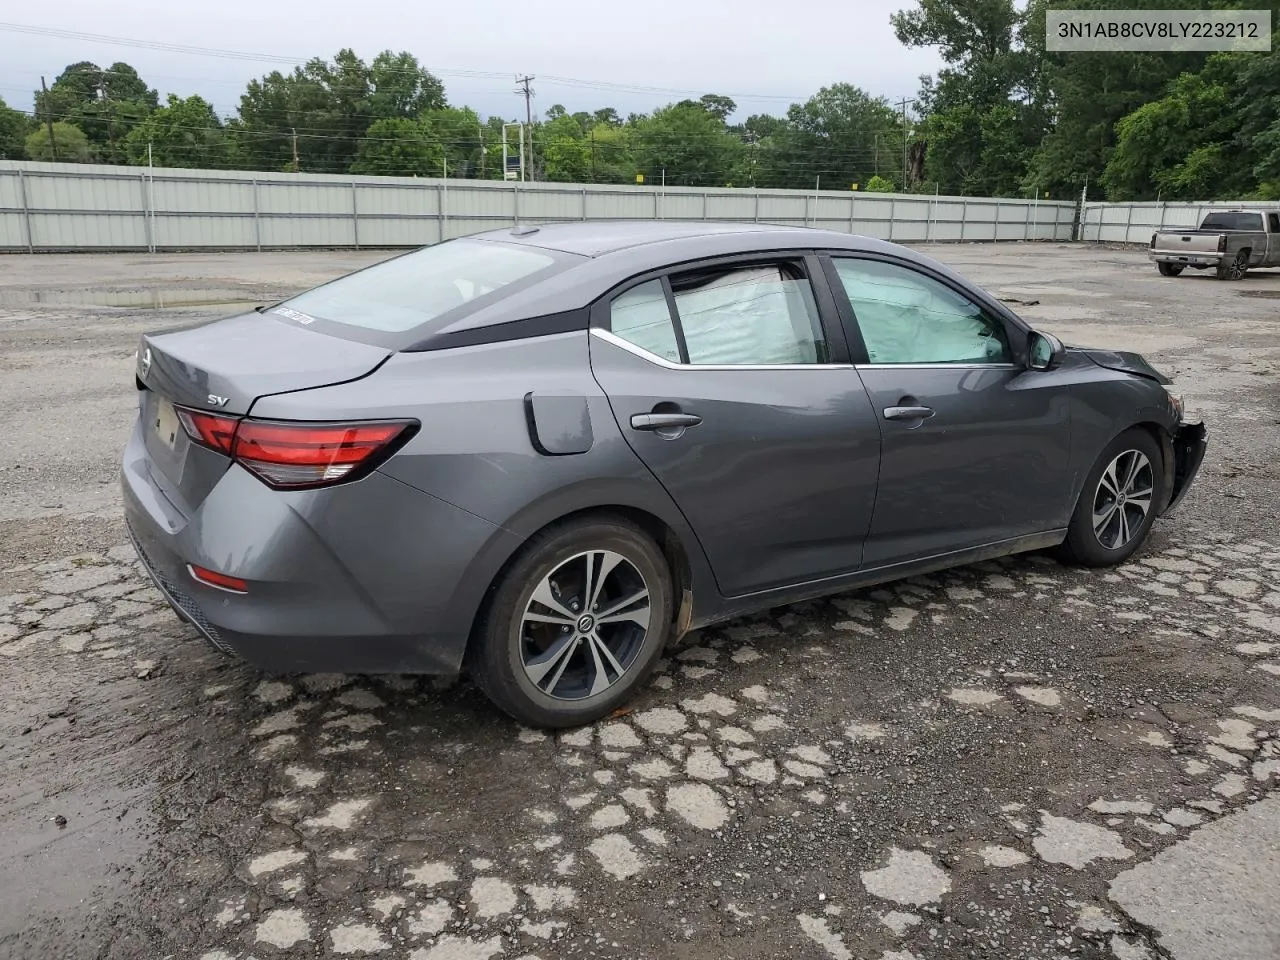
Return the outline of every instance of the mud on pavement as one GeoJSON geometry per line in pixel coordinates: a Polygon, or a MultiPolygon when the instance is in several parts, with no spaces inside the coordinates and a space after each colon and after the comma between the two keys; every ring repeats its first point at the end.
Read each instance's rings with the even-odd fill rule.
{"type": "Polygon", "coordinates": [[[1032,554],[771,611],[686,637],[626,714],[558,736],[522,729],[497,714],[468,684],[399,677],[266,677],[215,652],[169,613],[108,521],[78,535],[71,516],[57,536],[95,547],[76,556],[10,557],[0,606],[0,955],[16,957],[377,957],[446,960],[505,958],[1023,958],[1169,956],[1156,931],[1111,900],[1111,881],[1275,791],[1280,783],[1280,526],[1276,522],[1276,357],[1263,300],[1223,320],[1224,285],[1143,286],[1134,254],[1071,248],[1070,257],[1119,260],[1085,283],[1047,249],[955,248],[952,262],[1004,294],[1039,300],[1078,343],[1125,337],[1191,385],[1187,396],[1206,410],[1214,445],[1196,490],[1135,561],[1115,571],[1080,571],[1032,554]]]}

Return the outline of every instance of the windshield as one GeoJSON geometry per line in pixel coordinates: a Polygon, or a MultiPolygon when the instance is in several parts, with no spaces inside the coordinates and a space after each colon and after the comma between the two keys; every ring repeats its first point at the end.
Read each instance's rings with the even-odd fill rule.
{"type": "Polygon", "coordinates": [[[1207,214],[1202,223],[1202,229],[1212,230],[1263,231],[1262,214],[1246,212],[1219,212],[1207,214]]]}
{"type": "Polygon", "coordinates": [[[294,297],[274,309],[282,314],[305,324],[317,319],[383,332],[404,332],[518,281],[529,279],[555,265],[557,260],[547,252],[489,242],[462,239],[443,242],[369,267],[294,297]]]}

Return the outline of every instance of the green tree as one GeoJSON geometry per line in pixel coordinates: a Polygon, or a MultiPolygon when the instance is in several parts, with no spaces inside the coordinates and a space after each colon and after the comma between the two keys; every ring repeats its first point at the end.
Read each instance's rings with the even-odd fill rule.
{"type": "Polygon", "coordinates": [[[156,90],[147,87],[134,68],[127,63],[117,62],[104,69],[91,62],[83,61],[67,66],[48,89],[35,92],[36,119],[43,123],[50,119],[74,124],[84,132],[91,146],[89,158],[111,163],[123,163],[127,159],[124,144],[126,137],[159,104],[156,90]]]}
{"type": "Polygon", "coordinates": [[[32,128],[32,121],[26,114],[11,108],[0,97],[0,159],[21,159],[25,153],[25,141],[32,128]]]}
{"type": "Polygon", "coordinates": [[[882,176],[877,175],[873,175],[866,185],[866,192],[888,193],[896,191],[895,184],[890,180],[882,176]]]}
{"type": "Polygon", "coordinates": [[[31,160],[69,162],[89,162],[92,158],[92,147],[85,133],[76,126],[65,122],[56,122],[52,124],[53,132],[52,143],[47,125],[40,125],[25,138],[25,153],[31,160]]]}
{"type": "Polygon", "coordinates": [[[152,112],[126,136],[125,151],[130,163],[143,164],[147,162],[149,147],[153,165],[160,166],[198,168],[227,166],[229,161],[228,142],[222,123],[209,103],[196,95],[183,99],[170,93],[166,105],[152,112]]]}
{"type": "Polygon", "coordinates": [[[251,81],[241,99],[238,121],[228,126],[248,164],[259,169],[293,169],[295,143],[299,169],[323,172],[346,172],[355,160],[372,123],[384,119],[417,119],[428,111],[444,108],[444,97],[442,84],[421,66],[411,54],[384,51],[368,66],[349,49],[342,49],[331,62],[316,57],[286,75],[276,70],[259,80],[251,81]]]}
{"type": "Polygon", "coordinates": [[[414,55],[407,52],[394,53],[385,49],[373,59],[368,70],[370,117],[377,119],[398,117],[410,118],[422,115],[426,111],[446,107],[445,91],[442,82],[423,67],[414,55]]]}
{"type": "Polygon", "coordinates": [[[445,156],[444,146],[422,121],[403,118],[387,118],[378,120],[371,124],[359,146],[357,156],[350,166],[350,173],[372,175],[440,177],[445,156]]]}
{"type": "Polygon", "coordinates": [[[721,186],[728,182],[743,151],[743,142],[728,131],[722,119],[697,102],[685,101],[656,110],[651,116],[639,119],[634,123],[633,146],[638,172],[644,173],[650,183],[658,182],[665,176],[666,184],[688,186],[721,186]]]}
{"type": "Polygon", "coordinates": [[[910,47],[936,46],[946,65],[936,77],[923,77],[918,100],[923,120],[915,134],[927,144],[925,163],[926,176],[946,192],[1007,196],[1019,194],[1033,154],[1050,122],[1039,68],[1041,59],[1028,45],[1028,19],[1012,0],[917,0],[917,6],[890,16],[899,41],[910,47]]]}
{"type": "Polygon", "coordinates": [[[591,180],[591,146],[585,137],[577,119],[561,111],[556,117],[538,127],[535,140],[543,177],[551,181],[585,182],[591,180]]]}
{"type": "Polygon", "coordinates": [[[763,186],[811,189],[818,180],[840,190],[855,182],[864,182],[874,174],[881,158],[890,163],[901,155],[902,137],[900,120],[884,98],[876,98],[849,84],[839,83],[825,87],[803,104],[792,104],[784,122],[761,125],[755,117],[746,124],[757,129],[771,130],[760,143],[757,182],[763,186]]]}

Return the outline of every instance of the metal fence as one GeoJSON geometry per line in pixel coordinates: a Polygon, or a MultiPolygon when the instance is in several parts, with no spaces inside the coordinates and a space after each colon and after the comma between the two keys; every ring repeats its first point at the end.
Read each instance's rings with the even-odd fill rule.
{"type": "Polygon", "coordinates": [[[1149,244],[1152,233],[1162,228],[1198,227],[1205,214],[1212,211],[1238,209],[1246,205],[1249,209],[1280,210],[1280,202],[1245,203],[1220,201],[1199,203],[1187,202],[1085,203],[1080,223],[1080,239],[1089,242],[1107,242],[1149,244]]]}
{"type": "Polygon", "coordinates": [[[759,222],[825,228],[901,242],[1071,240],[1077,205],[1068,202],[831,191],[670,188],[589,184],[535,183],[150,168],[0,160],[0,251],[248,249],[411,247],[507,225],[582,220],[661,219],[759,222]]]}

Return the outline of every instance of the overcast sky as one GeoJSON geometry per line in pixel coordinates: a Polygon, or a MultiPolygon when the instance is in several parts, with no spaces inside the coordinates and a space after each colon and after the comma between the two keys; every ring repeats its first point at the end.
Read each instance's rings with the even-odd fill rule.
{"type": "MultiPolygon", "coordinates": [[[[366,62],[383,49],[408,50],[444,81],[449,102],[512,118],[523,114],[523,100],[513,92],[516,72],[535,75],[535,112],[560,102],[571,111],[615,106],[623,116],[710,91],[730,95],[739,103],[738,119],[759,112],[783,113],[789,103],[806,98],[822,86],[842,80],[891,99],[915,95],[919,76],[940,65],[933,50],[906,50],[895,40],[888,17],[911,0],[622,0],[532,0],[522,3],[455,0],[415,4],[397,0],[365,0],[355,3],[326,0],[133,0],[124,4],[63,0],[54,6],[14,5],[2,19],[24,25],[305,60],[351,46],[366,62]],[[462,76],[457,71],[490,73],[492,77],[462,76]]],[[[0,29],[0,95],[12,106],[29,110],[42,73],[49,82],[68,64],[85,59],[103,65],[123,59],[161,93],[202,94],[224,117],[234,112],[247,80],[288,65],[133,47],[114,43],[31,35],[0,29]]]]}

